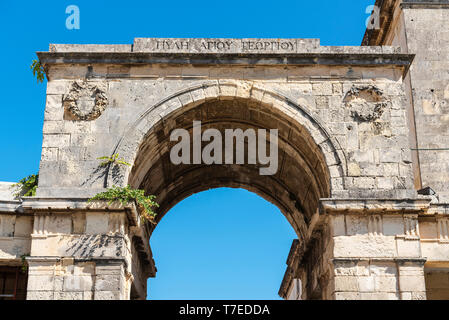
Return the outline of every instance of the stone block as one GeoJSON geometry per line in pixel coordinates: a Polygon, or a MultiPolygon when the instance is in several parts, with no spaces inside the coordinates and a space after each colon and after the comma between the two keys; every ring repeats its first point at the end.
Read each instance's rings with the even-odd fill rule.
{"type": "Polygon", "coordinates": [[[380,161],[383,163],[399,163],[399,162],[401,158],[401,153],[393,149],[383,149],[380,154],[380,161]]]}
{"type": "Polygon", "coordinates": [[[361,296],[361,294],[357,292],[335,292],[334,295],[335,300],[360,300],[361,296]]]}
{"type": "Polygon", "coordinates": [[[400,275],[399,277],[400,289],[402,291],[408,291],[412,292],[419,291],[424,291],[426,290],[425,285],[424,276],[412,275],[400,275]]]}
{"type": "Polygon", "coordinates": [[[314,83],[312,84],[313,90],[313,94],[316,95],[324,95],[328,96],[333,94],[333,86],[331,82],[323,82],[321,83],[314,83]]]}
{"type": "Polygon", "coordinates": [[[375,288],[374,292],[398,292],[398,281],[397,277],[391,276],[378,276],[374,277],[375,288]]]}
{"type": "Polygon", "coordinates": [[[109,221],[108,214],[106,213],[87,212],[86,215],[86,234],[92,235],[99,234],[107,234],[108,232],[108,225],[109,221]]]}
{"type": "Polygon", "coordinates": [[[33,217],[29,216],[17,216],[16,219],[14,231],[14,236],[17,237],[30,237],[30,236],[33,231],[33,224],[34,220],[33,217]]]}
{"type": "Polygon", "coordinates": [[[70,145],[70,135],[68,134],[45,134],[43,137],[43,142],[42,147],[45,148],[61,148],[66,147],[70,145]]]}
{"type": "Polygon", "coordinates": [[[375,278],[371,276],[359,276],[361,277],[357,277],[358,281],[358,285],[360,293],[361,292],[374,292],[375,290],[375,278]]]}
{"type": "Polygon", "coordinates": [[[75,291],[79,292],[80,291],[89,291],[93,290],[93,283],[92,276],[72,275],[68,275],[64,277],[64,288],[63,288],[65,292],[75,291]]]}
{"type": "Polygon", "coordinates": [[[27,294],[27,300],[54,300],[55,298],[55,292],[53,291],[33,291],[28,289],[27,294]]]}
{"type": "Polygon", "coordinates": [[[331,222],[332,220],[333,231],[333,235],[336,236],[342,236],[346,235],[345,216],[343,215],[339,215],[337,216],[333,216],[331,222]]]}
{"type": "Polygon", "coordinates": [[[121,299],[121,295],[120,291],[95,291],[94,294],[94,300],[119,300],[121,299]]]}
{"type": "Polygon", "coordinates": [[[397,248],[398,256],[403,257],[420,257],[421,255],[421,246],[419,240],[420,239],[414,240],[400,238],[396,240],[397,244],[397,248]]]}
{"type": "Polygon", "coordinates": [[[367,234],[368,232],[367,220],[366,217],[360,216],[351,215],[347,215],[346,217],[346,221],[347,235],[349,236],[356,235],[360,235],[367,234]]]}
{"type": "Polygon", "coordinates": [[[28,290],[33,291],[50,291],[54,290],[54,277],[51,273],[51,275],[36,275],[30,274],[28,278],[28,290]]]}
{"type": "Polygon", "coordinates": [[[359,164],[356,162],[350,162],[348,165],[348,176],[355,177],[359,177],[361,174],[361,172],[359,164]]]}
{"type": "Polygon", "coordinates": [[[369,293],[360,293],[360,296],[361,300],[399,300],[400,298],[399,293],[391,292],[381,292],[383,293],[375,292],[371,292],[369,293]]]}
{"type": "Polygon", "coordinates": [[[12,237],[14,236],[14,232],[16,220],[16,216],[14,215],[9,215],[4,214],[0,215],[0,237],[12,237]]]}
{"type": "Polygon", "coordinates": [[[83,292],[55,292],[54,295],[54,300],[82,300],[83,298],[83,292]]]}
{"type": "Polygon", "coordinates": [[[359,288],[358,282],[358,278],[355,276],[335,276],[334,280],[335,290],[338,291],[347,291],[358,292],[359,288]]]}
{"type": "Polygon", "coordinates": [[[116,275],[97,275],[95,281],[95,291],[120,291],[121,287],[121,285],[120,276],[116,275]]]}
{"type": "Polygon", "coordinates": [[[386,177],[378,177],[377,179],[376,177],[377,184],[377,188],[382,189],[394,189],[393,179],[386,177]]]}

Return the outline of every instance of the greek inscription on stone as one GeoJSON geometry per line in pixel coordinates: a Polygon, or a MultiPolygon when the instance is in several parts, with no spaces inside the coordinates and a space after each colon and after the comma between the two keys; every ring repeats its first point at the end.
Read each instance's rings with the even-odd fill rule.
{"type": "Polygon", "coordinates": [[[156,44],[156,49],[171,50],[175,50],[175,49],[179,50],[186,49],[184,50],[189,50],[189,41],[176,41],[164,40],[162,41],[157,41],[156,44]]]}
{"type": "Polygon", "coordinates": [[[209,50],[227,51],[231,50],[231,46],[233,43],[233,41],[205,41],[207,42],[202,42],[201,47],[202,49],[209,50]]]}
{"type": "Polygon", "coordinates": [[[162,51],[188,51],[192,50],[198,52],[295,52],[296,48],[296,44],[295,41],[281,40],[282,41],[274,40],[261,40],[247,39],[237,40],[225,39],[221,40],[217,39],[205,39],[199,43],[192,42],[188,39],[184,40],[172,39],[174,40],[166,39],[161,39],[156,42],[155,49],[162,51]]]}
{"type": "Polygon", "coordinates": [[[242,51],[281,51],[279,50],[288,51],[294,51],[295,49],[294,43],[289,41],[285,42],[273,41],[242,41],[242,51]]]}

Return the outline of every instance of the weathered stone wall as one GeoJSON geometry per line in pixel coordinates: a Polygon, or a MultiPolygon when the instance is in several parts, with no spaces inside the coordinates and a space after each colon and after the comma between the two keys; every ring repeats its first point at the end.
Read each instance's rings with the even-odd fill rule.
{"type": "Polygon", "coordinates": [[[21,264],[21,257],[24,255],[29,255],[31,250],[31,239],[30,235],[32,231],[33,221],[33,217],[29,215],[18,215],[8,212],[8,213],[0,211],[0,260],[14,260],[16,264],[21,264]]]}
{"type": "Polygon", "coordinates": [[[394,214],[389,215],[375,214],[361,215],[345,214],[330,217],[334,228],[334,250],[335,284],[335,299],[373,299],[378,300],[407,299],[425,299],[424,271],[423,267],[425,259],[422,258],[419,237],[417,215],[412,214],[408,215],[394,214]]]}
{"type": "MultiPolygon", "coordinates": [[[[443,150],[412,151],[415,145],[442,148],[446,138],[444,73],[437,72],[446,58],[431,40],[408,73],[413,56],[393,47],[321,47],[318,40],[220,39],[136,39],[134,45],[50,45],[50,52],[38,54],[46,68],[48,80],[38,196],[17,201],[0,184],[0,196],[5,198],[0,204],[0,259],[21,263],[21,255],[30,254],[26,260],[29,268],[28,299],[145,299],[146,279],[156,274],[148,239],[154,226],[141,224],[135,207],[111,206],[104,204],[86,204],[87,198],[112,185],[132,185],[153,192],[153,188],[161,186],[156,194],[163,202],[163,214],[180,199],[202,189],[196,184],[199,180],[207,187],[224,186],[245,187],[278,205],[298,234],[288,261],[288,268],[279,294],[286,298],[297,297],[300,291],[302,299],[426,299],[426,282],[431,297],[439,296],[433,273],[442,271],[449,260],[447,208],[444,204],[449,169],[443,150]],[[206,169],[175,179],[173,167],[153,165],[170,159],[163,157],[170,145],[164,142],[169,131],[186,122],[205,118],[223,125],[232,119],[256,127],[279,126],[284,165],[271,184],[257,178],[244,166],[225,171],[208,185],[212,173],[206,169]],[[108,171],[97,158],[115,154],[132,164],[108,171]],[[439,199],[417,196],[416,190],[422,186],[421,179],[438,192],[439,199]],[[431,157],[422,152],[434,152],[439,166],[431,166],[431,157]],[[429,65],[437,76],[421,71],[429,65]],[[424,95],[431,84],[432,96],[424,95]],[[203,115],[208,110],[215,118],[203,115]]],[[[386,1],[392,5],[395,20],[385,38],[409,51],[415,42],[409,40],[409,20],[430,24],[430,13],[424,12],[422,17],[410,8],[403,8],[395,1],[386,1]]],[[[416,42],[424,37],[420,30],[416,42]]]]}
{"type": "MultiPolygon", "coordinates": [[[[396,48],[319,47],[316,41],[308,41],[296,47],[296,51],[305,55],[300,57],[311,62],[289,63],[285,66],[269,62],[250,63],[239,56],[237,63],[232,56],[222,61],[212,61],[213,56],[189,56],[192,50],[181,47],[174,50],[179,56],[173,56],[162,47],[162,54],[173,59],[157,63],[128,64],[132,56],[124,56],[127,47],[100,49],[91,46],[51,45],[52,53],[40,55],[48,70],[47,104],[43,131],[44,135],[38,197],[90,196],[116,181],[100,168],[97,158],[117,152],[127,161],[134,164],[141,146],[154,126],[160,121],[174,121],[169,116],[175,113],[179,115],[207,101],[245,99],[253,104],[272,108],[272,113],[284,114],[308,131],[312,138],[311,144],[318,145],[324,155],[326,172],[319,179],[328,174],[331,180],[331,198],[414,198],[413,180],[404,89],[402,79],[410,60],[409,56],[399,54],[396,48]],[[79,55],[96,54],[99,62],[88,64],[77,62],[79,55]],[[107,64],[108,55],[125,63],[107,64]],[[64,64],[58,63],[58,54],[67,58],[64,64]],[[191,60],[183,62],[184,56],[191,60]]],[[[312,209],[307,228],[297,230],[301,240],[299,247],[302,251],[301,267],[294,272],[302,281],[302,299],[341,299],[346,291],[340,285],[332,260],[341,248],[340,242],[353,235],[345,235],[345,239],[333,237],[330,227],[312,209]]],[[[154,39],[137,39],[133,50],[137,53],[150,52],[146,59],[153,59],[152,53],[161,51],[154,39]]],[[[138,185],[146,174],[143,170],[150,167],[144,164],[133,172],[120,172],[118,183],[124,185],[132,178],[132,183],[138,185]]],[[[134,260],[131,264],[131,277],[141,284],[147,279],[142,275],[140,262],[134,260]]],[[[203,40],[199,39],[192,42],[196,51],[203,40]]],[[[134,286],[134,292],[144,292],[145,286],[134,286]]],[[[133,257],[137,257],[132,244],[129,248],[133,257]]],[[[295,220],[288,220],[297,227],[295,220]]],[[[354,246],[354,238],[348,245],[354,246]]],[[[257,52],[261,59],[264,53],[257,52]]],[[[105,215],[98,213],[105,220],[105,215]]]]}
{"type": "MultiPolygon", "coordinates": [[[[148,245],[144,246],[132,247],[130,238],[140,239],[139,243],[148,242],[148,238],[141,226],[134,207],[127,208],[119,206],[103,208],[101,203],[97,203],[96,209],[91,210],[93,205],[87,206],[82,202],[78,210],[63,210],[64,205],[52,203],[53,212],[43,209],[36,209],[34,199],[24,205],[26,211],[35,211],[33,229],[28,231],[28,236],[31,236],[31,250],[27,253],[26,261],[28,268],[28,290],[27,299],[82,299],[86,300],[121,299],[130,299],[132,290],[134,299],[144,299],[146,295],[146,279],[154,273],[154,267],[148,245]],[[135,270],[135,265],[142,265],[141,269],[135,270]]],[[[77,205],[72,203],[72,207],[77,205]]]]}
{"type": "MultiPolygon", "coordinates": [[[[62,64],[49,64],[47,98],[44,127],[44,135],[38,196],[88,196],[105,187],[103,173],[98,171],[98,157],[112,154],[120,141],[132,127],[142,125],[139,119],[162,101],[178,95],[187,88],[201,88],[215,83],[217,90],[228,88],[220,83],[232,81],[237,88],[255,88],[263,92],[280,94],[310,113],[337,143],[343,156],[341,160],[345,167],[343,176],[334,176],[332,196],[345,197],[390,197],[397,198],[413,196],[413,180],[407,123],[405,118],[404,91],[402,81],[403,69],[390,64],[373,67],[361,67],[355,61],[354,66],[330,66],[325,63],[313,66],[240,66],[224,65],[202,66],[198,65],[174,66],[169,64],[124,66],[101,64],[86,65],[62,64]],[[95,98],[87,93],[96,91],[100,92],[96,100],[98,107],[92,115],[88,111],[93,108],[95,98]],[[85,113],[72,106],[71,99],[81,99],[80,108],[87,108],[85,113]]],[[[331,61],[334,54],[355,55],[354,59],[361,59],[360,53],[378,55],[389,54],[395,50],[386,48],[371,48],[362,50],[349,47],[318,47],[316,55],[329,54],[331,61]]],[[[185,103],[175,98],[169,101],[176,106],[163,105],[173,111],[183,107],[185,103]]],[[[145,117],[144,121],[155,122],[160,119],[159,114],[164,111],[160,109],[145,117]]],[[[123,156],[132,162],[138,151],[129,149],[123,156]]],[[[292,110],[284,109],[286,114],[292,114],[292,110]]]]}
{"type": "Polygon", "coordinates": [[[389,0],[387,1],[377,1],[375,5],[382,5],[382,12],[384,24],[381,32],[367,32],[363,43],[371,45],[399,45],[404,52],[416,55],[405,80],[406,92],[408,96],[409,106],[408,110],[411,142],[411,149],[419,149],[414,152],[416,188],[430,187],[437,192],[440,202],[445,203],[449,202],[449,80],[448,72],[449,68],[448,62],[449,54],[449,36],[447,30],[447,22],[449,18],[449,1],[445,0],[428,1],[420,0],[389,0]]]}
{"type": "Polygon", "coordinates": [[[439,8],[418,8],[413,7],[403,9],[408,52],[416,54],[415,60],[410,69],[410,78],[413,91],[413,98],[418,146],[419,158],[421,176],[423,187],[429,186],[437,192],[440,202],[449,202],[449,61],[449,34],[446,30],[449,17],[449,7],[439,8]]]}

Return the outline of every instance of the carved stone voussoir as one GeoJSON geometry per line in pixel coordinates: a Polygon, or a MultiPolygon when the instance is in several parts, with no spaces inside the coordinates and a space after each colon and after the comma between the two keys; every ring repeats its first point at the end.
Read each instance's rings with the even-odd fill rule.
{"type": "Polygon", "coordinates": [[[108,99],[106,94],[107,88],[107,84],[104,82],[93,82],[78,80],[73,82],[69,94],[64,97],[64,119],[67,120],[90,121],[98,118],[106,108],[108,104],[108,99]]]}

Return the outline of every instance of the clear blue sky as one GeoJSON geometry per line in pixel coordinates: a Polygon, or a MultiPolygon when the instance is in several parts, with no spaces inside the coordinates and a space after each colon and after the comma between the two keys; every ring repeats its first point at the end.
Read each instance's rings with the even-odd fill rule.
{"type": "MultiPolygon", "coordinates": [[[[375,0],[350,0],[234,1],[132,1],[80,1],[20,1],[0,0],[0,30],[2,45],[0,55],[2,64],[1,93],[0,141],[2,153],[0,159],[0,181],[14,181],[38,171],[42,139],[42,128],[45,103],[45,83],[38,85],[29,68],[36,51],[48,51],[48,43],[132,43],[134,37],[201,37],[320,38],[323,45],[360,45],[364,32],[367,6],[373,4],[375,0]],[[69,30],[65,28],[66,7],[73,4],[80,8],[81,19],[80,30],[69,30]]],[[[217,189],[192,196],[175,206],[162,221],[156,230],[151,243],[159,271],[157,278],[149,281],[149,297],[155,299],[198,299],[232,298],[237,299],[276,299],[279,285],[285,270],[285,262],[294,233],[278,209],[257,196],[243,190],[217,189]]]]}

